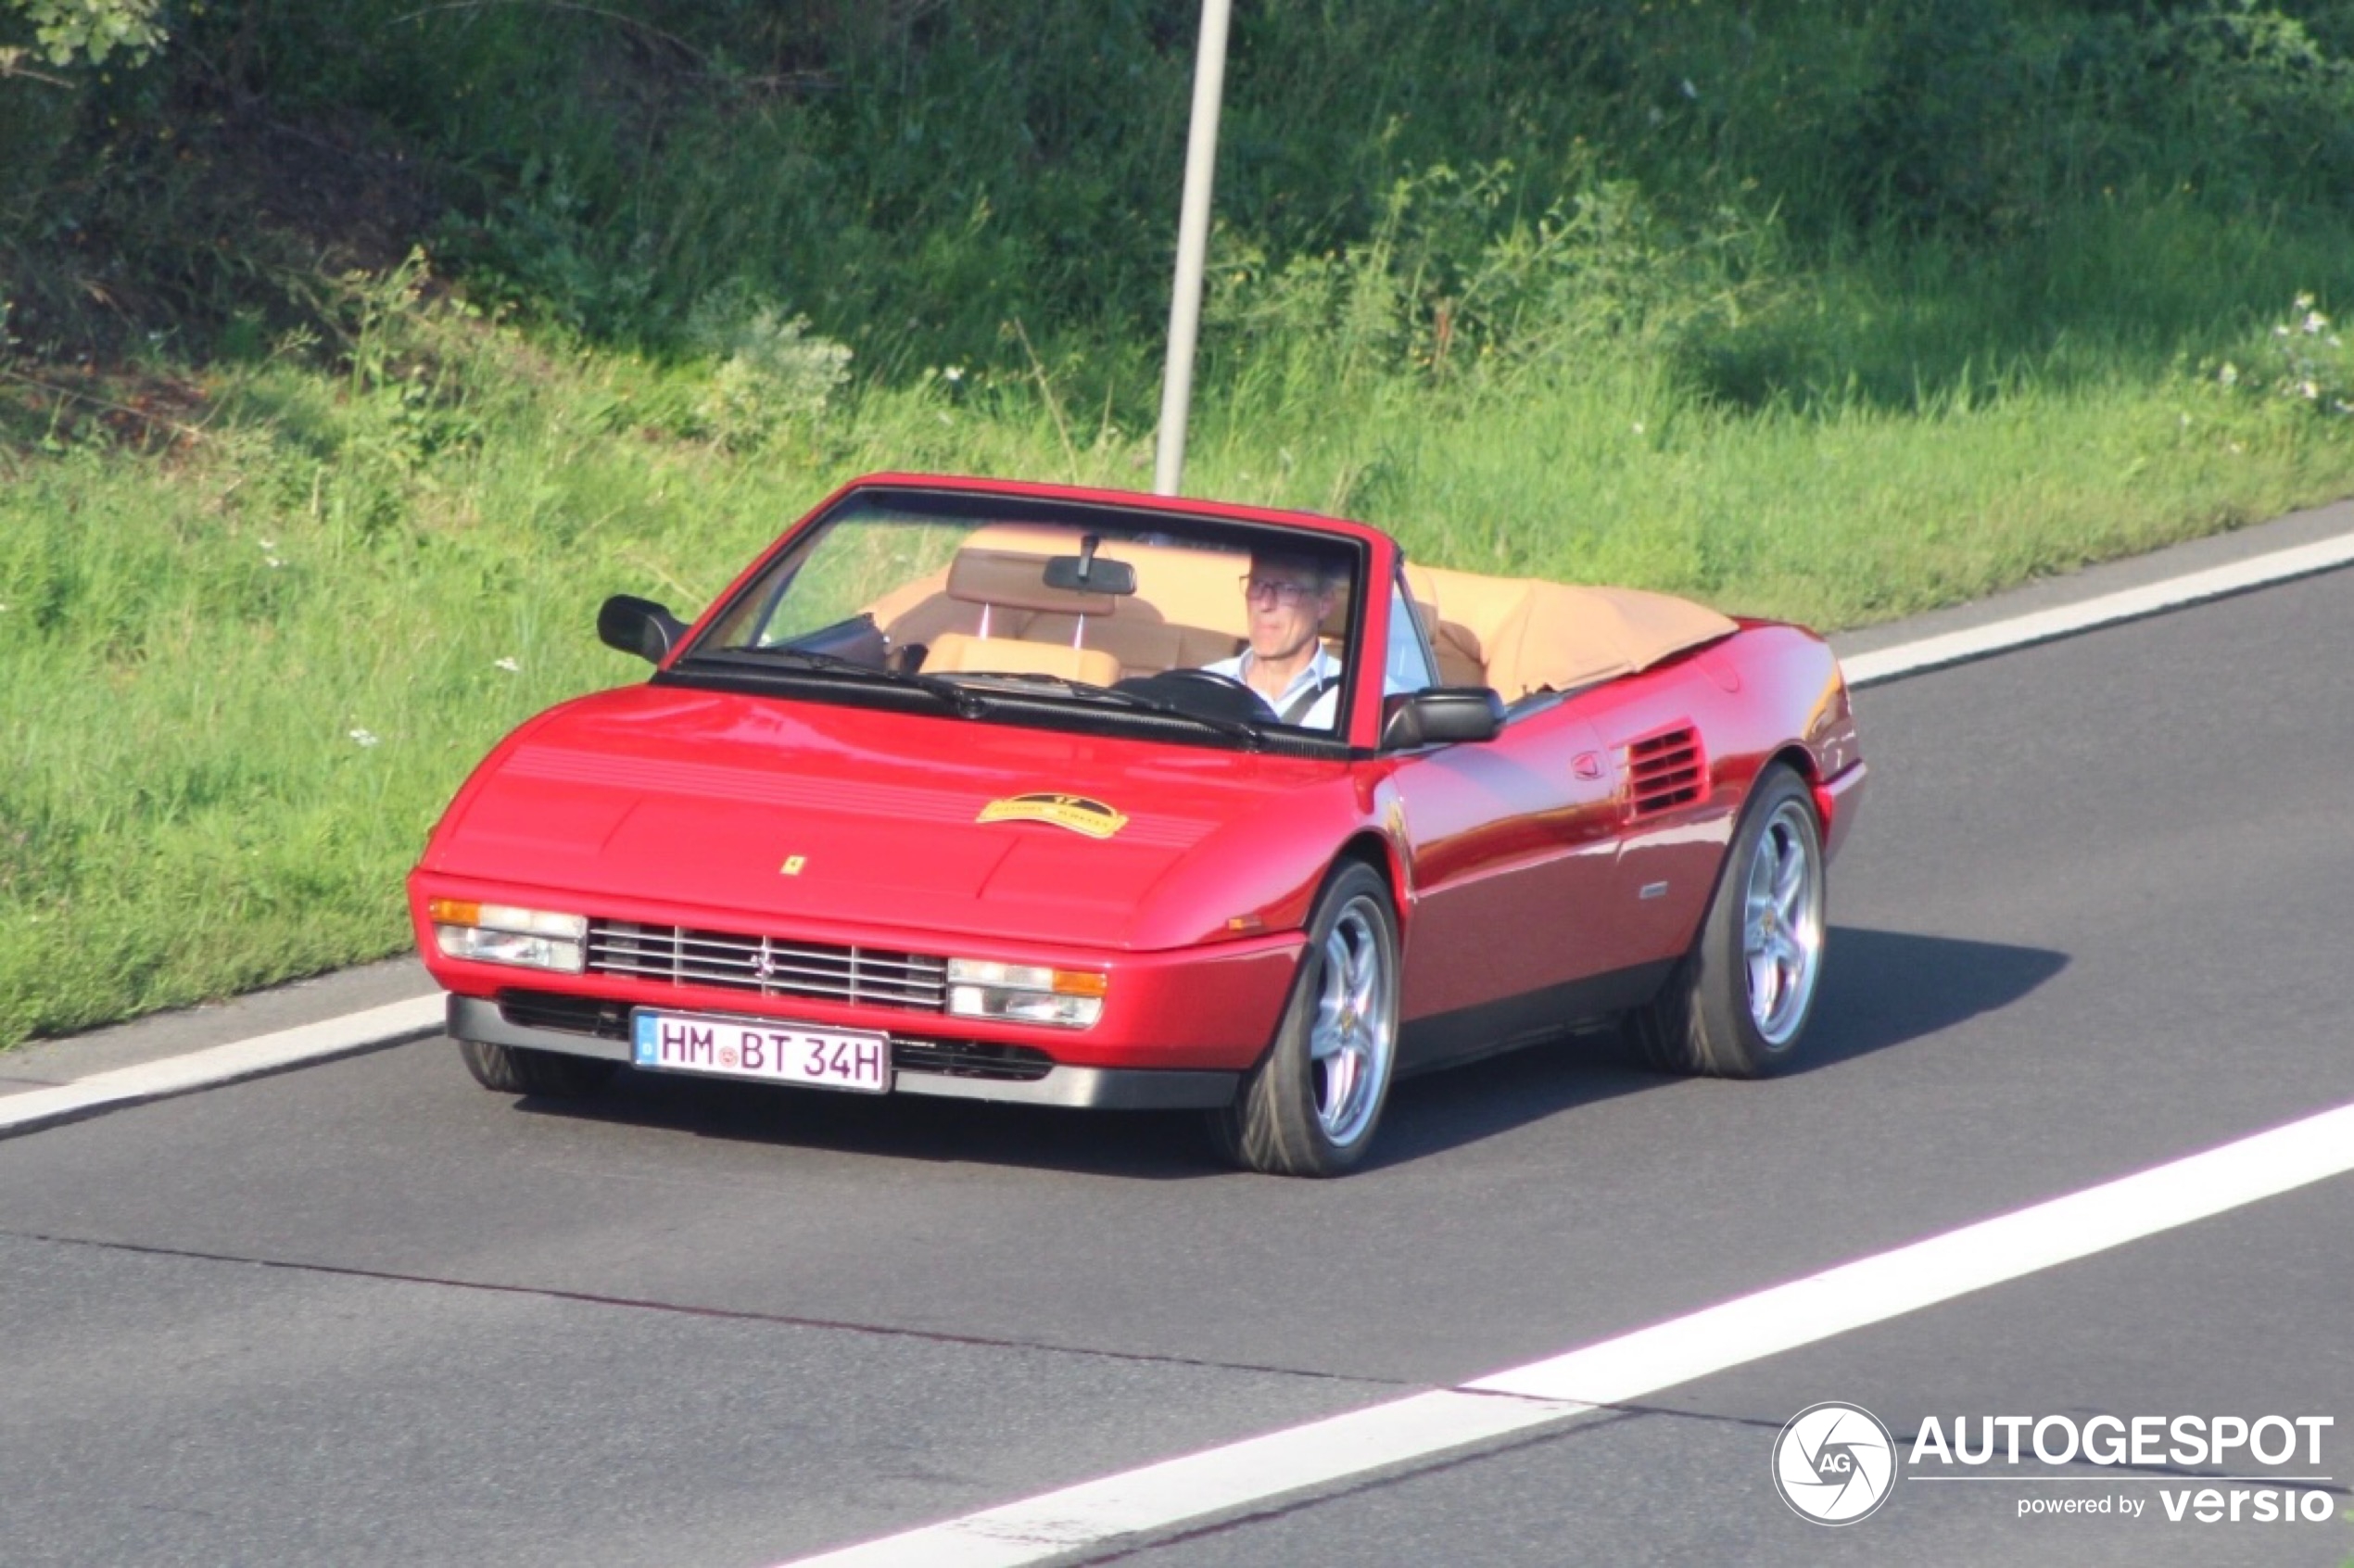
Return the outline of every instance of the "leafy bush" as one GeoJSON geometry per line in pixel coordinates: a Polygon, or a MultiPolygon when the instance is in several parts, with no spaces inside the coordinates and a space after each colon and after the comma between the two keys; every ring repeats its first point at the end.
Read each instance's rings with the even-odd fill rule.
{"type": "Polygon", "coordinates": [[[811,335],[806,316],[786,316],[778,306],[736,296],[721,296],[699,308],[691,323],[694,338],[718,360],[708,387],[696,406],[703,430],[731,449],[757,449],[783,424],[815,421],[849,379],[852,352],[846,346],[811,335]]]}
{"type": "MultiPolygon", "coordinates": [[[[65,68],[79,64],[100,65],[119,53],[132,63],[143,62],[165,36],[158,14],[161,0],[6,0],[6,8],[20,14],[31,28],[39,57],[54,67],[65,68]]],[[[0,46],[0,77],[21,70],[26,51],[22,45],[0,46]]]]}

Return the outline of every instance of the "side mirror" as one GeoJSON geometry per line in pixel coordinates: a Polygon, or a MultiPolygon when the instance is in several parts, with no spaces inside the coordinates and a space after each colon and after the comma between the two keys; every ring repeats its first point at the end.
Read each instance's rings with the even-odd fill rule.
{"type": "Polygon", "coordinates": [[[1438,687],[1387,699],[1381,743],[1384,750],[1404,750],[1431,744],[1491,740],[1500,732],[1506,714],[1500,694],[1486,687],[1438,687]]]}
{"type": "Polygon", "coordinates": [[[597,629],[600,639],[610,647],[659,664],[684,636],[688,626],[659,603],[628,595],[614,595],[605,601],[598,613],[597,629]]]}

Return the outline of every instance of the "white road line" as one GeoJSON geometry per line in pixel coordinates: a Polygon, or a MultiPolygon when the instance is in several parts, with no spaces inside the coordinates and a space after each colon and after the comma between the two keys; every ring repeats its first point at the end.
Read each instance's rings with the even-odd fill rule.
{"type": "MultiPolygon", "coordinates": [[[[2183,1160],[1881,1254],[1563,1355],[1475,1380],[1115,1475],[796,1562],[788,1568],[1015,1568],[1513,1434],[1764,1358],[2354,1170],[2354,1105],[2183,1160]]],[[[445,998],[436,993],[0,1099],[0,1136],[430,1034],[442,1025],[445,998]]],[[[2352,534],[1982,626],[1919,640],[1843,661],[1850,685],[1865,686],[2354,563],[2352,534]]]]}
{"type": "Polygon", "coordinates": [[[2354,1104],[2070,1195],[2064,1195],[1573,1351],[1474,1380],[1147,1466],[785,1564],[784,1568],[1019,1568],[1211,1518],[1643,1397],[2354,1170],[2354,1104]]]}
{"type": "Polygon", "coordinates": [[[1469,1389],[1601,1404],[1620,1403],[2201,1220],[2354,1170],[2354,1104],[2144,1171],[1976,1223],[1552,1359],[1498,1372],[1465,1385],[1469,1389]]]}
{"type": "Polygon", "coordinates": [[[1845,659],[1841,663],[1850,687],[1867,686],[2071,635],[2100,626],[2159,613],[2208,600],[2354,564],[2354,533],[2261,555],[2137,588],[1845,659]]]}
{"type": "Polygon", "coordinates": [[[80,1118],[98,1110],[188,1093],[437,1031],[445,1020],[446,998],[436,993],[215,1047],[101,1073],[56,1087],[0,1097],[0,1137],[80,1118]]]}

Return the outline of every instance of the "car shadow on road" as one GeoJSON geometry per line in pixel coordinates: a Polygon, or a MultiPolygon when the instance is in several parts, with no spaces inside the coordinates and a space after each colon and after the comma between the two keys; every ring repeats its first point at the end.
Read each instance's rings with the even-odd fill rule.
{"type": "MultiPolygon", "coordinates": [[[[526,1099],[517,1104],[525,1112],[866,1157],[1016,1166],[1121,1180],[1166,1181],[1231,1174],[1213,1150],[1198,1113],[1074,1112],[901,1095],[867,1096],[625,1071],[605,1094],[582,1101],[526,1099]]],[[[2040,948],[1841,926],[1829,933],[1829,960],[1798,1076],[1927,1037],[2022,998],[2066,967],[2068,955],[2040,948]]],[[[1673,1080],[1637,1065],[1614,1031],[1604,1029],[1405,1081],[1394,1088],[1368,1168],[1394,1167],[1483,1141],[1581,1106],[1658,1087],[1673,1080]]]]}
{"type": "MultiPolygon", "coordinates": [[[[1836,926],[1829,931],[1824,981],[1793,1079],[1931,1035],[2020,1000],[2065,968],[2068,955],[2048,950],[1973,940],[1836,926]]],[[[1408,1081],[1394,1090],[1372,1162],[1389,1166],[1479,1142],[1576,1106],[1662,1086],[1676,1079],[1642,1066],[1617,1031],[1605,1029],[1408,1081]]]]}
{"type": "Polygon", "coordinates": [[[1958,938],[1836,926],[1829,932],[1827,965],[1798,1073],[1816,1070],[1936,1033],[2018,1002],[2060,973],[2070,961],[2068,955],[2051,950],[1958,938]]]}

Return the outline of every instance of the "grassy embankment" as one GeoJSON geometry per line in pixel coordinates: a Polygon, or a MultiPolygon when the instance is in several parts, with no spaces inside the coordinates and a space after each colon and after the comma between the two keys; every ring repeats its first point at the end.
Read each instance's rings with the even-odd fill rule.
{"type": "MultiPolygon", "coordinates": [[[[22,345],[0,364],[0,1044],[394,951],[403,941],[398,879],[462,772],[505,727],[553,699],[641,673],[591,638],[596,601],[629,589],[695,610],[764,539],[841,477],[880,466],[996,473],[1142,487],[1149,474],[1154,355],[1150,313],[1072,277],[1093,311],[1028,317],[1019,298],[966,321],[945,279],[1021,267],[1032,252],[956,248],[913,216],[909,248],[950,247],[938,278],[904,275],[804,327],[758,283],[632,285],[645,325],[676,286],[670,333],[614,329],[611,258],[585,253],[599,227],[567,206],[570,226],[526,257],[513,223],[452,231],[447,249],[476,258],[453,292],[414,273],[318,285],[308,326],[231,296],[205,321],[98,379],[22,345]],[[930,287],[940,314],[926,332],[892,323],[930,287]],[[497,319],[463,305],[469,296],[516,306],[497,319]]],[[[2354,217],[2323,201],[2204,200],[2168,179],[2052,195],[2029,222],[1998,207],[1927,225],[1805,217],[1810,196],[1719,173],[1698,206],[1649,196],[1637,153],[1606,179],[1590,153],[1563,162],[1550,195],[1525,149],[1517,195],[1494,170],[1461,181],[1409,160],[1361,221],[1279,243],[1247,176],[1221,250],[1188,490],[1362,515],[1392,526],[1422,558],[1476,569],[1635,583],[1834,627],[1884,618],[2354,490],[2354,371],[2322,313],[2354,291],[2354,217]]],[[[769,151],[752,147],[652,248],[706,264],[692,237],[769,151]]],[[[1243,70],[1241,125],[1267,122],[1243,70]]],[[[1165,51],[1153,79],[1183,90],[1165,51]]]]}

